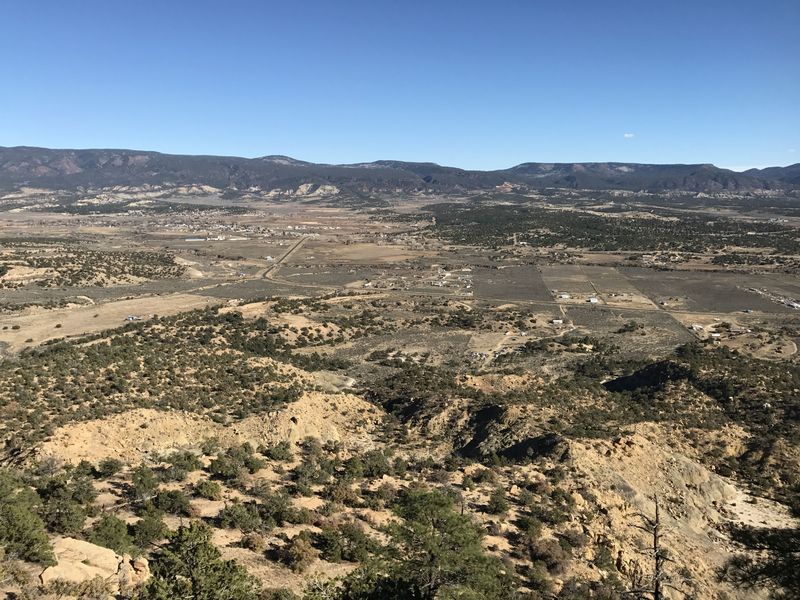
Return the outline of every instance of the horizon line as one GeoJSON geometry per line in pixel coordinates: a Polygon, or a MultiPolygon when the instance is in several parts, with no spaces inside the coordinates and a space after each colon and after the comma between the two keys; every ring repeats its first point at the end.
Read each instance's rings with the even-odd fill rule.
{"type": "Polygon", "coordinates": [[[486,172],[503,171],[528,164],[551,165],[563,165],[572,164],[577,165],[600,164],[639,165],[656,166],[700,166],[707,165],[720,169],[741,173],[754,169],[779,168],[785,168],[800,163],[774,164],[763,164],[748,166],[726,166],[718,165],[712,162],[651,162],[603,160],[551,161],[542,161],[526,160],[507,167],[491,169],[481,168],[468,168],[450,165],[439,162],[427,160],[415,160],[387,158],[350,162],[316,162],[298,158],[285,154],[268,154],[249,156],[242,154],[188,153],[125,147],[55,147],[32,145],[22,145],[4,146],[0,145],[0,149],[31,149],[55,151],[111,151],[153,153],[171,156],[200,157],[233,158],[248,160],[254,160],[272,158],[284,158],[303,163],[322,166],[345,167],[374,164],[382,162],[395,162],[415,164],[427,164],[466,171],[479,171],[486,172]]]}

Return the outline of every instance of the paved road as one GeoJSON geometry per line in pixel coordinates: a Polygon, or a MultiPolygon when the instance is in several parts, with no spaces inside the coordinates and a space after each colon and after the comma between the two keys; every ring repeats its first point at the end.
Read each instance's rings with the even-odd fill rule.
{"type": "Polygon", "coordinates": [[[257,273],[255,277],[262,277],[266,279],[272,279],[275,274],[283,263],[301,248],[303,244],[307,241],[308,237],[302,237],[295,243],[278,259],[269,267],[257,273]]]}

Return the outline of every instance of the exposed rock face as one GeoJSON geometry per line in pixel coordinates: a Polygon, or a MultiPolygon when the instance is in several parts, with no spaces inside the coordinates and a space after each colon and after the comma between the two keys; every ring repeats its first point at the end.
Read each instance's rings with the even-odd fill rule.
{"type": "Polygon", "coordinates": [[[429,419],[423,426],[429,431],[438,429],[441,433],[453,435],[455,447],[465,456],[484,457],[495,454],[516,460],[533,459],[547,456],[560,461],[566,461],[569,457],[569,447],[564,438],[543,428],[537,415],[533,415],[528,407],[494,405],[487,405],[473,412],[465,405],[454,402],[449,408],[429,419]]]}
{"type": "MultiPolygon", "coordinates": [[[[586,490],[590,490],[598,510],[596,517],[584,526],[591,538],[608,540],[620,574],[624,578],[640,569],[646,571],[652,567],[641,552],[651,541],[637,526],[643,522],[637,515],[654,515],[653,496],[659,497],[665,548],[677,559],[669,568],[674,583],[678,584],[685,578],[693,582],[698,598],[712,600],[722,590],[730,598],[739,600],[763,598],[768,594],[762,590],[745,590],[733,588],[719,581],[718,570],[740,549],[732,542],[726,529],[729,524],[751,525],[762,524],[777,527],[792,526],[793,520],[784,507],[764,499],[754,500],[730,481],[710,471],[707,467],[684,455],[669,441],[669,437],[659,426],[645,423],[632,427],[633,431],[612,440],[570,441],[572,464],[586,490]]],[[[665,596],[671,599],[684,598],[682,594],[669,590],[665,596]]]]}
{"type": "Polygon", "coordinates": [[[135,588],[148,579],[150,575],[148,561],[143,558],[132,559],[129,555],[120,556],[112,550],[84,541],[71,538],[59,538],[53,541],[53,548],[58,564],[47,568],[41,573],[40,577],[43,587],[57,581],[75,584],[82,584],[97,579],[104,581],[107,585],[106,590],[112,594],[135,588]]]}

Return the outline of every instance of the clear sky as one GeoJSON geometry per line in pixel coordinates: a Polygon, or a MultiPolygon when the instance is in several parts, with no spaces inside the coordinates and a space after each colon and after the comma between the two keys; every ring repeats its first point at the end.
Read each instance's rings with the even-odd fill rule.
{"type": "Polygon", "coordinates": [[[527,161],[707,162],[735,168],[800,163],[800,0],[549,0],[305,1],[182,0],[0,0],[0,145],[34,145],[65,148],[118,147],[174,152],[251,156],[282,154],[317,162],[359,162],[385,158],[435,162],[468,168],[501,168],[527,161]]]}

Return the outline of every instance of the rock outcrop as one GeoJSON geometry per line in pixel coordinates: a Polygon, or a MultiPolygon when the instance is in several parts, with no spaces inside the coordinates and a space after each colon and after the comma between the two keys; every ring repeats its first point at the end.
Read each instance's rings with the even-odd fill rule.
{"type": "Polygon", "coordinates": [[[133,558],[128,555],[118,555],[113,550],[80,540],[66,537],[53,540],[53,550],[57,561],[57,565],[46,568],[39,577],[45,590],[54,583],[64,583],[78,586],[94,581],[103,582],[106,592],[113,594],[136,588],[148,579],[150,575],[148,561],[143,558],[133,558]]]}

